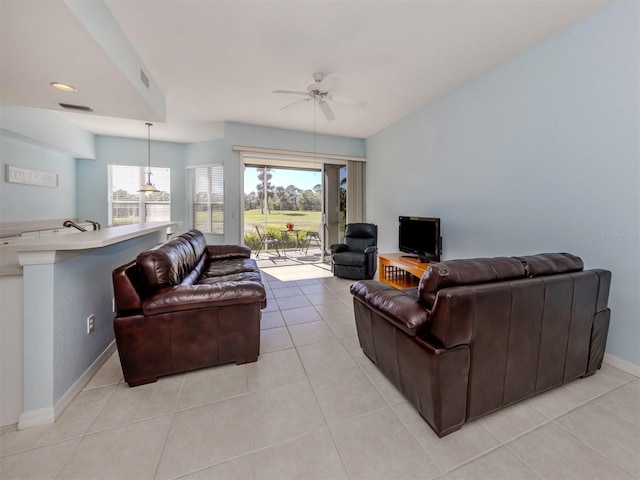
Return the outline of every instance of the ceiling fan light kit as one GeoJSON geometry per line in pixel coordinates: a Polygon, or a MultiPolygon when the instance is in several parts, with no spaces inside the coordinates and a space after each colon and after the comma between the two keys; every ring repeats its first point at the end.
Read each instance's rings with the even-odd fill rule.
{"type": "Polygon", "coordinates": [[[272,93],[280,94],[297,95],[301,95],[305,97],[282,107],[281,110],[285,110],[292,106],[302,102],[307,102],[311,100],[317,102],[325,117],[328,121],[332,121],[336,118],[327,100],[346,105],[362,107],[366,106],[366,102],[359,100],[341,96],[333,95],[329,92],[338,79],[330,75],[325,75],[319,71],[313,74],[314,83],[307,86],[307,91],[281,90],[276,90],[272,93]]]}

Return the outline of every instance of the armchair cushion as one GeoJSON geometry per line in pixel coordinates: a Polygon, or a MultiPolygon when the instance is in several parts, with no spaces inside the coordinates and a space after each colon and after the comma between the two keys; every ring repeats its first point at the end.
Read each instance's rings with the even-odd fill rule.
{"type": "Polygon", "coordinates": [[[363,252],[349,251],[342,251],[333,255],[333,260],[334,264],[346,266],[356,266],[360,267],[365,265],[367,260],[367,256],[363,252]]]}

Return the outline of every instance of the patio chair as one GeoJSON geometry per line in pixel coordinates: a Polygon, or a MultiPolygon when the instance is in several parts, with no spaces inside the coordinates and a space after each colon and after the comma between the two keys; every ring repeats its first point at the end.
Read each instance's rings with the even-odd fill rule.
{"type": "Polygon", "coordinates": [[[301,252],[304,248],[304,254],[307,255],[311,242],[315,242],[318,248],[322,249],[319,232],[317,231],[307,231],[305,236],[301,238],[301,252]]]}
{"type": "Polygon", "coordinates": [[[256,258],[258,258],[260,251],[265,250],[266,252],[270,244],[275,248],[277,256],[280,256],[279,247],[281,241],[269,233],[262,234],[257,226],[255,226],[258,236],[260,240],[260,244],[256,253],[256,258]]]}

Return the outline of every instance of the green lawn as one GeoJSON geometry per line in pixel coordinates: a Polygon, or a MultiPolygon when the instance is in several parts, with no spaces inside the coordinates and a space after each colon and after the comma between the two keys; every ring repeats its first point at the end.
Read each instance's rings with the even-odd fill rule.
{"type": "MultiPolygon", "coordinates": [[[[267,231],[278,238],[281,238],[281,231],[288,222],[294,224],[294,228],[303,231],[312,231],[317,232],[321,223],[321,212],[317,211],[285,211],[273,210],[268,215],[267,231]]],[[[255,228],[257,225],[260,229],[261,233],[264,233],[265,221],[265,217],[260,209],[253,209],[244,211],[244,243],[254,249],[259,245],[259,240],[255,228]]]]}
{"type": "MultiPolygon", "coordinates": [[[[316,230],[320,223],[321,219],[321,212],[317,211],[284,211],[272,210],[268,215],[268,225],[276,227],[284,228],[286,223],[293,223],[296,228],[305,229],[313,227],[312,229],[316,230]]],[[[244,211],[244,223],[252,228],[256,225],[264,226],[265,217],[263,213],[258,209],[244,211]]]]}

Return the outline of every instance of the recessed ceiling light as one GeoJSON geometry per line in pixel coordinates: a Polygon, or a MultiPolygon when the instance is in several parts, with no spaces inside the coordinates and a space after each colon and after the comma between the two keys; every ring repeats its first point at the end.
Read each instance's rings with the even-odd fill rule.
{"type": "Polygon", "coordinates": [[[49,83],[55,88],[62,91],[69,92],[77,92],[77,89],[73,86],[57,82],[53,82],[49,83]]]}

